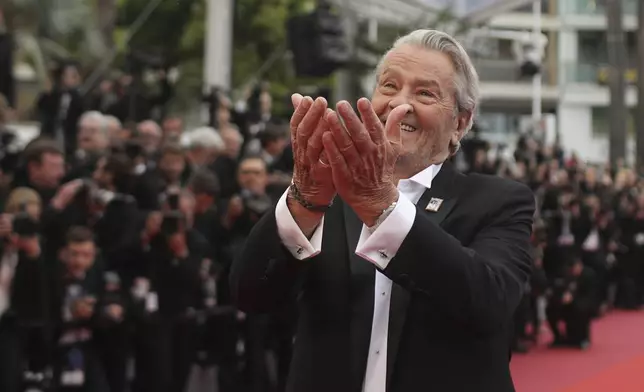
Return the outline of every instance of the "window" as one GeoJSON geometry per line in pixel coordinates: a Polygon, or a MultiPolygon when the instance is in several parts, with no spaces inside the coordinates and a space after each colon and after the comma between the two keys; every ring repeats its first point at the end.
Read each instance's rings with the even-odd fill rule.
{"type": "MultiPolygon", "coordinates": [[[[609,134],[610,124],[610,111],[608,107],[592,107],[592,127],[594,136],[606,136],[609,134]]],[[[627,135],[634,136],[636,127],[636,109],[629,109],[626,124],[627,135]]]]}
{"type": "MultiPolygon", "coordinates": [[[[603,31],[578,31],[578,59],[580,63],[596,65],[599,65],[608,63],[607,33],[603,31]]],[[[636,64],[637,48],[637,37],[635,32],[625,32],[625,42],[628,64],[636,64]]]]}
{"type": "Polygon", "coordinates": [[[608,61],[607,48],[607,39],[606,32],[596,31],[580,31],[578,34],[578,59],[580,63],[593,64],[604,64],[608,61]]]}
{"type": "MultiPolygon", "coordinates": [[[[518,7],[513,11],[516,12],[521,12],[532,13],[533,9],[533,4],[529,4],[524,6],[518,7]]],[[[549,5],[550,1],[548,0],[542,0],[541,3],[541,12],[545,14],[550,12],[549,11],[549,5]]]]}

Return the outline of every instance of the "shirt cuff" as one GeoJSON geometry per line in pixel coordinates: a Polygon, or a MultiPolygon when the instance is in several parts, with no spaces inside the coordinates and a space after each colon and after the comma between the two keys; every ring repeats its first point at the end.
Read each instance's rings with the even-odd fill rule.
{"type": "Polygon", "coordinates": [[[275,210],[278,234],[283,244],[297,260],[302,260],[307,259],[315,256],[320,253],[322,244],[322,237],[324,221],[324,216],[320,223],[313,233],[311,240],[307,239],[293,218],[291,213],[287,205],[286,201],[288,190],[280,197],[275,210]]]}
{"type": "Polygon", "coordinates": [[[416,206],[399,191],[399,198],[396,206],[386,219],[371,233],[367,226],[363,225],[359,241],[355,253],[359,256],[374,264],[382,270],[386,268],[391,259],[395,256],[412,227],[415,219],[416,211],[416,206]]]}

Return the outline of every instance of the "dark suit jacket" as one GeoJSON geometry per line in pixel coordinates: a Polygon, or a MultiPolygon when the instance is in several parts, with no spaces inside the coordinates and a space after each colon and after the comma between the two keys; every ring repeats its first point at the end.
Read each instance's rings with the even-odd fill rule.
{"type": "MultiPolygon", "coordinates": [[[[476,174],[466,176],[455,171],[451,164],[445,163],[428,191],[421,198],[413,226],[396,255],[382,272],[393,281],[389,324],[387,378],[388,392],[442,391],[459,392],[509,392],[514,390],[509,369],[510,322],[531,273],[530,237],[535,203],[532,192],[522,184],[501,178],[476,174]],[[438,212],[428,212],[424,208],[432,196],[444,200],[438,212]]],[[[294,352],[287,392],[360,392],[364,377],[372,323],[375,266],[354,254],[362,224],[352,210],[338,199],[326,214],[321,253],[310,259],[298,262],[282,245],[277,230],[275,214],[266,214],[253,229],[241,254],[235,261],[231,273],[231,286],[237,305],[245,312],[267,312],[284,303],[293,295],[299,295],[299,315],[294,352]]]]}

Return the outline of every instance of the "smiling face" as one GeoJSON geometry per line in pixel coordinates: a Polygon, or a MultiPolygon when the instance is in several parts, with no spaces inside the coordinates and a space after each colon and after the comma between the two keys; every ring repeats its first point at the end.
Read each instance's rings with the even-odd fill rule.
{"type": "Polygon", "coordinates": [[[450,155],[450,145],[457,145],[464,133],[471,116],[470,112],[458,111],[455,84],[456,71],[449,56],[438,51],[424,49],[414,45],[406,44],[391,50],[386,56],[381,66],[376,88],[372,98],[373,109],[384,124],[392,109],[405,103],[413,107],[400,125],[402,147],[402,151],[397,164],[397,178],[409,178],[432,164],[444,162],[450,155]]]}

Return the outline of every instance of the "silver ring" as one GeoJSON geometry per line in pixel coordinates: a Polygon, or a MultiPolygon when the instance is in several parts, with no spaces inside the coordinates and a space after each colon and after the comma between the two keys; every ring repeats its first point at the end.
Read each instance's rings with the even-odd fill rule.
{"type": "Polygon", "coordinates": [[[319,165],[320,163],[321,165],[327,167],[331,165],[328,163],[323,162],[321,158],[317,161],[319,161],[319,165]]]}

